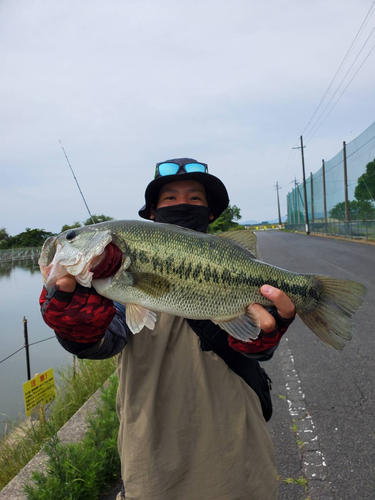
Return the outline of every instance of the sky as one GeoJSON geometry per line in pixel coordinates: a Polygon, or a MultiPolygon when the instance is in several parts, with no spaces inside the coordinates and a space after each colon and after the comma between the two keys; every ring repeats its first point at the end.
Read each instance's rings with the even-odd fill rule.
{"type": "Polygon", "coordinates": [[[0,226],[14,236],[29,227],[59,233],[63,225],[86,220],[88,214],[61,147],[61,140],[91,212],[121,219],[138,219],[138,211],[144,203],[144,189],[152,179],[156,162],[178,157],[190,157],[209,164],[210,173],[221,178],[228,190],[231,204],[240,207],[243,221],[277,219],[276,181],[280,186],[281,214],[286,214],[286,195],[292,189],[294,178],[302,181],[301,152],[296,148],[301,134],[306,138],[304,150],[307,174],[319,170],[322,159],[329,160],[341,150],[343,141],[351,141],[375,121],[375,50],[369,54],[375,42],[375,7],[371,10],[361,33],[332,86],[331,82],[373,4],[373,0],[271,0],[267,2],[236,0],[173,0],[66,0],[59,2],[48,0],[0,0],[0,226]],[[325,120],[325,114],[314,124],[335,91],[334,103],[368,54],[367,59],[325,120]],[[328,88],[328,92],[317,114],[313,115],[328,88]],[[336,91],[347,71],[347,78],[336,91]]]}

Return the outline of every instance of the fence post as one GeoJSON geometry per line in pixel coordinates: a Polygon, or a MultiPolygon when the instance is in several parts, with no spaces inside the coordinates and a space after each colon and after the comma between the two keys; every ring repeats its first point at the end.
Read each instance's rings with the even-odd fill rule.
{"type": "Polygon", "coordinates": [[[323,158],[322,163],[322,171],[323,189],[323,193],[324,211],[324,220],[326,224],[327,222],[327,214],[326,195],[326,189],[325,170],[325,162],[323,158]]]}
{"type": "Polygon", "coordinates": [[[348,195],[348,187],[347,172],[347,168],[346,147],[346,143],[347,142],[343,141],[343,152],[344,172],[344,179],[345,199],[345,222],[349,224],[350,218],[349,204],[348,195]]]}
{"type": "Polygon", "coordinates": [[[313,183],[313,174],[312,172],[310,173],[311,179],[311,214],[311,222],[314,223],[314,200],[313,183]]]}
{"type": "Polygon", "coordinates": [[[23,320],[24,326],[24,345],[26,353],[27,375],[28,377],[27,381],[31,379],[30,362],[29,352],[28,333],[27,324],[27,320],[24,316],[23,320]]]}

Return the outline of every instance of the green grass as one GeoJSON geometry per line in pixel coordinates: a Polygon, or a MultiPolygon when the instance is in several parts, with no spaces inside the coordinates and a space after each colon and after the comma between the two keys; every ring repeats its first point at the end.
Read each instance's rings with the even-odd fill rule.
{"type": "Polygon", "coordinates": [[[22,430],[24,422],[14,425],[9,437],[0,437],[0,490],[5,487],[8,483],[35,455],[42,447],[48,439],[52,437],[108,378],[115,370],[115,357],[108,360],[95,361],[89,360],[78,360],[78,367],[75,374],[72,367],[67,367],[60,372],[60,377],[57,388],[57,396],[48,409],[46,423],[33,420],[29,421],[29,425],[26,430],[22,430]],[[18,437],[12,438],[16,433],[20,433],[18,437]]]}
{"type": "Polygon", "coordinates": [[[46,466],[46,474],[34,472],[32,476],[34,484],[30,483],[24,488],[28,500],[87,500],[96,498],[107,489],[107,485],[118,481],[120,477],[120,461],[117,449],[117,437],[119,424],[116,412],[116,396],[118,381],[114,374],[110,379],[109,387],[102,392],[102,404],[98,409],[96,414],[89,419],[89,429],[83,441],[74,444],[62,445],[55,435],[44,447],[49,458],[46,466]]]}

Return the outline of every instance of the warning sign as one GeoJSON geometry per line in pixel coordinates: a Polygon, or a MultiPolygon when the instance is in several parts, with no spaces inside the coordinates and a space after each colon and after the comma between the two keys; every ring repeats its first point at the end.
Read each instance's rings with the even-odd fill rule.
{"type": "Polygon", "coordinates": [[[23,384],[24,400],[25,402],[26,416],[30,416],[35,408],[43,406],[52,401],[56,397],[56,392],[54,380],[53,370],[52,368],[38,375],[23,384]]]}

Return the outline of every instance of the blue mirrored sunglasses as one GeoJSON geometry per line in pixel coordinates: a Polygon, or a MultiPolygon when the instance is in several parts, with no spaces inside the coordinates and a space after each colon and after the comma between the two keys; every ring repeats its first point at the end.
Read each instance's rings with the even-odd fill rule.
{"type": "Polygon", "coordinates": [[[208,168],[207,164],[199,163],[189,163],[182,165],[177,164],[172,162],[167,162],[156,165],[155,178],[162,176],[174,175],[181,172],[190,173],[195,172],[208,173],[208,168]]]}

